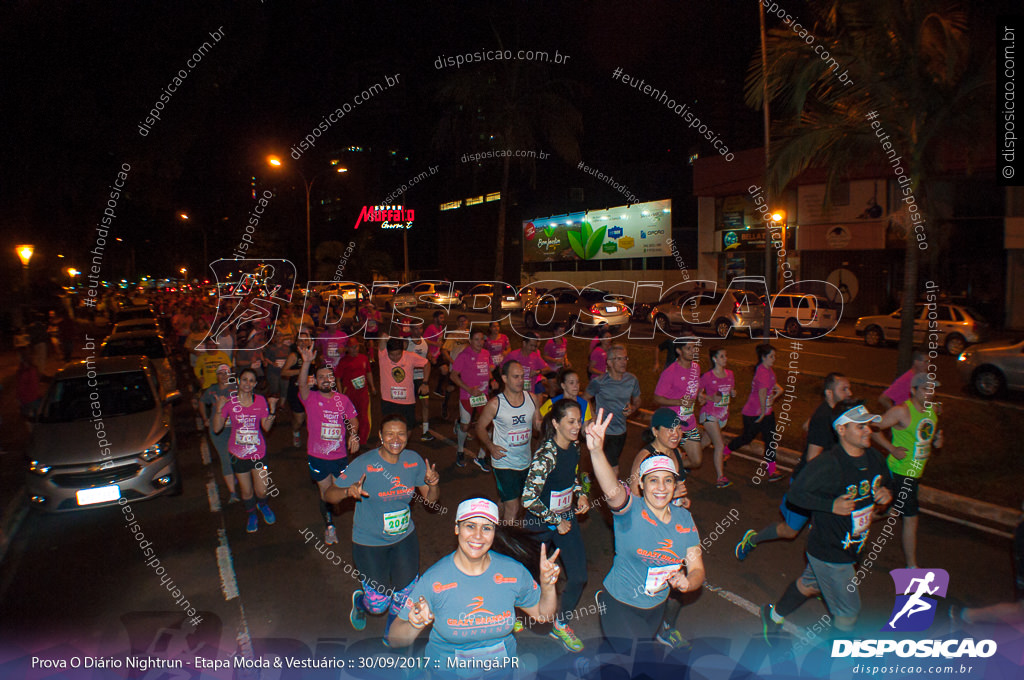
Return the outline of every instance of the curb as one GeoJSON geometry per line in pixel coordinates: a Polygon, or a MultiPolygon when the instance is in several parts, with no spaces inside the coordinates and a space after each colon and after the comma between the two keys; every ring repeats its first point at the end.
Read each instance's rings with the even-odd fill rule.
{"type": "MultiPolygon", "coordinates": [[[[1021,511],[1012,509],[919,484],[919,503],[923,511],[945,520],[968,526],[1012,539],[1014,529],[1021,520],[1021,511]]],[[[800,460],[802,453],[788,448],[777,447],[777,461],[791,468],[800,460]]],[[[630,420],[633,424],[648,428],[652,411],[648,409],[638,409],[645,416],[643,420],[630,420]]],[[[723,431],[723,435],[736,436],[740,434],[723,431]]],[[[760,455],[753,459],[760,460],[760,455]]]]}

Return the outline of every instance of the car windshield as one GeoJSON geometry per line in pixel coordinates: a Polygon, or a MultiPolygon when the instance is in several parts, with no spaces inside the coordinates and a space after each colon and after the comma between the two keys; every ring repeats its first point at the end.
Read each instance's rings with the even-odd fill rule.
{"type": "Polygon", "coordinates": [[[583,290],[579,296],[588,303],[607,302],[611,302],[620,297],[607,292],[596,289],[589,288],[583,290]],[[607,301],[605,297],[609,298],[607,301]]]}
{"type": "Polygon", "coordinates": [[[982,324],[986,324],[988,323],[985,317],[972,308],[966,307],[962,307],[961,309],[970,319],[977,323],[982,324]]]}
{"type": "Polygon", "coordinates": [[[127,338],[111,340],[105,343],[101,349],[101,356],[107,357],[120,356],[132,356],[143,355],[153,359],[161,359],[166,358],[166,352],[158,337],[153,336],[138,338],[127,338]]]}
{"type": "Polygon", "coordinates": [[[93,378],[82,377],[60,380],[54,384],[42,409],[39,419],[40,423],[63,423],[89,419],[95,417],[97,412],[106,418],[133,414],[151,410],[155,407],[155,399],[145,374],[139,371],[120,373],[106,374],[93,378]]]}

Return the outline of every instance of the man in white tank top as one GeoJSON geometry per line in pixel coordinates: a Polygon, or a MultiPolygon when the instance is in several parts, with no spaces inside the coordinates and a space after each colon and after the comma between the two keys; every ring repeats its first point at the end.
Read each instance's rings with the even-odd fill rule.
{"type": "Polygon", "coordinates": [[[501,367],[504,384],[503,391],[487,402],[477,423],[477,435],[483,447],[490,451],[493,470],[501,503],[501,522],[506,523],[514,522],[521,508],[520,498],[532,458],[532,429],[540,429],[540,418],[535,396],[524,391],[524,369],[518,361],[510,361],[501,367]],[[491,436],[487,431],[489,425],[493,425],[491,436]]]}

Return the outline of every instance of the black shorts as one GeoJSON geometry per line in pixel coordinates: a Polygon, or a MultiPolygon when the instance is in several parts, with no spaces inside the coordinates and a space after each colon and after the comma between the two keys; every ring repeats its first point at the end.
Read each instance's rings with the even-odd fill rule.
{"type": "Polygon", "coordinates": [[[240,459],[231,454],[230,458],[232,471],[237,474],[242,474],[250,472],[256,469],[256,465],[261,461],[259,459],[255,460],[251,459],[240,459]]]}
{"type": "Polygon", "coordinates": [[[347,457],[339,459],[328,460],[312,456],[307,456],[307,462],[313,482],[319,482],[330,477],[338,477],[346,468],[349,461],[347,457]]]}
{"type": "Polygon", "coordinates": [[[407,426],[410,431],[414,428],[416,423],[415,404],[402,404],[381,400],[381,408],[382,416],[386,416],[395,413],[402,415],[406,419],[407,426]]]}
{"type": "Polygon", "coordinates": [[[919,480],[915,478],[902,476],[896,473],[891,473],[894,482],[893,493],[893,503],[892,507],[904,517],[913,517],[919,515],[918,490],[918,484],[919,480]],[[904,489],[906,489],[906,493],[902,495],[904,489]]]}
{"type": "Polygon", "coordinates": [[[627,433],[620,434],[606,434],[604,440],[604,452],[608,461],[611,466],[617,466],[626,441],[627,433]]]}
{"type": "Polygon", "coordinates": [[[369,581],[373,582],[376,589],[398,591],[411,583],[419,575],[419,542],[414,528],[405,538],[394,544],[383,546],[368,546],[352,543],[352,556],[355,566],[369,581]]]}
{"type": "Polygon", "coordinates": [[[501,501],[506,502],[521,498],[523,490],[528,474],[529,468],[520,470],[505,469],[494,467],[492,463],[492,469],[495,476],[498,494],[501,501]]]}
{"type": "Polygon", "coordinates": [[[286,396],[286,400],[293,413],[305,413],[304,407],[299,397],[299,392],[297,384],[298,377],[293,377],[289,382],[286,396]]]}

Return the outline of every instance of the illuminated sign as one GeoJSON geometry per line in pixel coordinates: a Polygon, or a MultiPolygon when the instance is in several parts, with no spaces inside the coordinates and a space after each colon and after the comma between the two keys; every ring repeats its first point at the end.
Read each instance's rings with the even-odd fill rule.
{"type": "Polygon", "coordinates": [[[361,211],[354,228],[358,229],[359,225],[364,221],[371,222],[380,222],[384,228],[400,228],[395,222],[405,222],[404,228],[410,228],[414,219],[414,210],[411,209],[405,210],[404,207],[400,206],[374,206],[372,207],[364,206],[361,211]]]}

